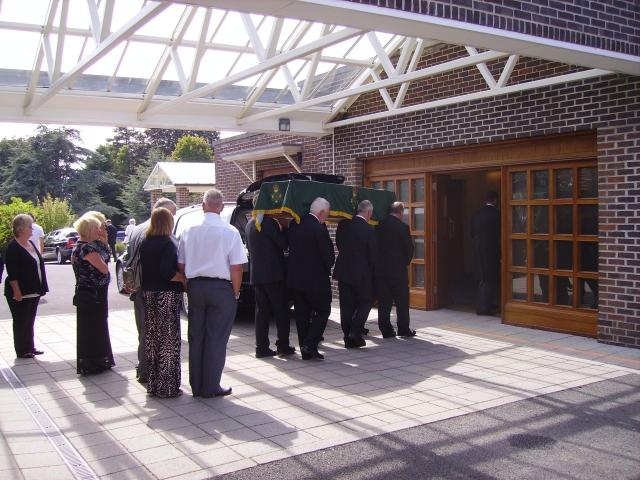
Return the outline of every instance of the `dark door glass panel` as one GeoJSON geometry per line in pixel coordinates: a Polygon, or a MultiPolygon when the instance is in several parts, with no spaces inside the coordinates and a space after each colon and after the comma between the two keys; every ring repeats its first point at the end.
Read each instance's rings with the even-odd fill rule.
{"type": "Polygon", "coordinates": [[[561,206],[555,206],[555,234],[573,234],[573,205],[563,205],[561,206]]]}
{"type": "Polygon", "coordinates": [[[545,240],[532,240],[533,248],[533,268],[549,268],[549,242],[545,240]]]}
{"type": "Polygon", "coordinates": [[[580,270],[586,272],[598,272],[598,242],[579,242],[580,270]]]}
{"type": "Polygon", "coordinates": [[[549,234],[549,206],[532,206],[533,222],[533,234],[549,234]]]}
{"type": "Polygon", "coordinates": [[[535,274],[533,277],[533,301],[536,302],[549,303],[549,292],[548,288],[549,284],[549,279],[548,275],[544,275],[535,274]]]}
{"type": "Polygon", "coordinates": [[[398,182],[398,200],[402,202],[408,202],[409,200],[409,180],[401,180],[399,181],[398,182]]]}
{"type": "Polygon", "coordinates": [[[419,288],[424,288],[425,283],[424,282],[424,265],[420,264],[412,264],[412,287],[419,288]]]}
{"type": "Polygon", "coordinates": [[[512,199],[518,200],[527,199],[527,172],[515,172],[511,174],[511,181],[512,199]]]}
{"type": "Polygon", "coordinates": [[[383,184],[383,189],[389,191],[395,191],[394,181],[392,180],[390,181],[384,181],[383,184]]]}
{"type": "Polygon", "coordinates": [[[533,199],[545,199],[549,198],[549,174],[547,170],[540,171],[533,171],[533,199]]]}
{"type": "Polygon", "coordinates": [[[419,231],[423,231],[424,229],[424,208],[413,208],[413,229],[419,231]]]}
{"type": "Polygon", "coordinates": [[[557,276],[553,278],[555,279],[556,300],[556,304],[558,305],[573,306],[573,281],[572,277],[557,276]]]}
{"type": "Polygon", "coordinates": [[[555,198],[573,198],[573,169],[558,169],[554,171],[555,177],[555,198]]]}
{"type": "Polygon", "coordinates": [[[414,245],[414,250],[413,259],[424,259],[424,244],[425,246],[424,237],[422,236],[415,236],[413,237],[414,245]]]}
{"type": "Polygon", "coordinates": [[[412,202],[424,202],[424,179],[413,179],[412,182],[412,202]]]}
{"type": "Polygon", "coordinates": [[[375,181],[371,182],[371,188],[376,189],[380,189],[380,185],[381,185],[379,181],[375,181]]]}
{"type": "Polygon", "coordinates": [[[527,300],[527,278],[526,274],[522,273],[511,273],[512,287],[512,298],[515,300],[527,300]]]}
{"type": "Polygon", "coordinates": [[[556,255],[556,269],[567,270],[573,270],[573,242],[569,241],[555,241],[556,255]]]}
{"type": "Polygon", "coordinates": [[[579,212],[580,234],[587,235],[598,235],[598,205],[579,205],[579,212]]]}
{"type": "Polygon", "coordinates": [[[598,279],[592,279],[580,278],[578,280],[580,284],[580,290],[579,307],[583,308],[594,309],[598,308],[598,279]]]}
{"type": "Polygon", "coordinates": [[[579,198],[597,198],[598,194],[598,188],[597,167],[585,167],[578,170],[579,180],[579,198]]]}
{"type": "Polygon", "coordinates": [[[527,206],[523,205],[519,205],[517,206],[512,206],[512,233],[527,233],[527,206]]]}
{"type": "Polygon", "coordinates": [[[512,240],[512,265],[516,267],[527,267],[527,253],[526,240],[512,240]]]}
{"type": "Polygon", "coordinates": [[[403,216],[402,221],[408,225],[409,224],[410,214],[410,209],[406,207],[405,208],[403,212],[403,216]]]}

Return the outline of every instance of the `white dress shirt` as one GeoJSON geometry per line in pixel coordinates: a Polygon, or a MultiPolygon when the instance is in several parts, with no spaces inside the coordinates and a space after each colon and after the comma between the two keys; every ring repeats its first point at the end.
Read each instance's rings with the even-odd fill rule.
{"type": "Polygon", "coordinates": [[[34,222],[33,224],[32,222],[32,235],[29,240],[33,242],[38,250],[40,251],[41,246],[40,241],[40,240],[44,238],[45,235],[43,230],[41,226],[40,226],[34,222]]]}
{"type": "Polygon", "coordinates": [[[230,281],[230,266],[244,264],[248,261],[240,235],[236,228],[228,224],[216,213],[206,212],[202,224],[189,227],[181,235],[178,247],[178,263],[185,265],[185,274],[187,278],[205,277],[225,279],[230,281]]]}

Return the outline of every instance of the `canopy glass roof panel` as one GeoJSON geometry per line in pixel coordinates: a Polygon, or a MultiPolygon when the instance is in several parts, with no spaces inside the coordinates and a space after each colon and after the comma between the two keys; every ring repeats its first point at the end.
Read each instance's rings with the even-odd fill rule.
{"type": "MultiPolygon", "coordinates": [[[[272,1],[256,2],[225,0],[44,0],[38,1],[0,0],[0,42],[6,46],[0,59],[0,120],[39,121],[62,121],[91,122],[85,111],[74,111],[72,98],[81,94],[87,108],[109,113],[95,121],[140,126],[155,126],[223,128],[269,131],[274,129],[280,116],[293,117],[292,129],[319,135],[345,123],[339,117],[361,94],[377,90],[387,108],[375,115],[391,116],[444,103],[405,104],[404,96],[410,83],[455,69],[478,68],[487,84],[485,91],[472,90],[438,102],[453,103],[530,88],[609,74],[604,65],[626,73],[640,64],[638,59],[523,35],[506,37],[498,30],[417,16],[405,17],[393,10],[345,2],[322,0],[290,2],[279,10],[272,1]],[[536,51],[540,58],[572,64],[579,57],[573,76],[558,75],[541,83],[514,84],[508,80],[513,67],[527,50],[536,51]],[[469,56],[426,67],[417,60],[432,47],[452,44],[466,47],[469,56]],[[475,38],[479,45],[467,45],[463,39],[475,38]],[[374,26],[384,26],[385,32],[376,31],[374,26]]],[[[370,118],[349,118],[350,124],[370,118]]]]}

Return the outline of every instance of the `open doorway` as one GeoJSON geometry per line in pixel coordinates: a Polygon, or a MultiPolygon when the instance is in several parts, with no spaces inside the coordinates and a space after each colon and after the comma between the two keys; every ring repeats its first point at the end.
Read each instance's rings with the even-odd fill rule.
{"type": "Polygon", "coordinates": [[[476,210],[484,205],[486,193],[492,189],[500,195],[501,173],[497,168],[492,170],[476,170],[433,175],[436,188],[436,208],[434,213],[437,235],[436,244],[437,260],[435,293],[437,308],[449,308],[475,312],[475,302],[477,283],[476,268],[473,244],[471,236],[471,217],[476,210]]]}

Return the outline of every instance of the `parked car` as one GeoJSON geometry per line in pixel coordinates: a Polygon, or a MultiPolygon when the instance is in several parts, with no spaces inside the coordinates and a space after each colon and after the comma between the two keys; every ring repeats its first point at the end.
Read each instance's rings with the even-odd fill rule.
{"type": "Polygon", "coordinates": [[[116,240],[118,242],[124,242],[125,235],[125,231],[123,230],[119,230],[117,231],[116,240]]]}
{"type": "Polygon", "coordinates": [[[76,230],[71,227],[67,227],[61,229],[55,230],[46,235],[44,239],[44,247],[43,258],[46,260],[56,260],[58,264],[62,264],[70,259],[73,248],[79,237],[79,235],[76,230]]]}
{"type": "MultiPolygon", "coordinates": [[[[336,175],[309,173],[291,173],[270,176],[253,183],[240,193],[235,203],[226,201],[220,217],[238,230],[244,244],[246,244],[245,228],[251,216],[253,209],[253,197],[257,194],[263,182],[269,182],[291,180],[310,180],[340,184],[344,182],[344,176],[336,175]]],[[[202,223],[204,216],[201,204],[186,207],[178,210],[174,218],[174,237],[179,240],[180,236],[188,227],[202,223]]],[[[249,263],[245,263],[243,277],[238,303],[240,308],[253,308],[255,302],[254,291],[249,282],[249,263]]],[[[117,286],[120,293],[127,294],[122,277],[122,268],[126,259],[126,252],[116,261],[116,274],[117,286]]],[[[186,293],[183,299],[183,312],[186,313],[188,302],[186,293]]]]}

